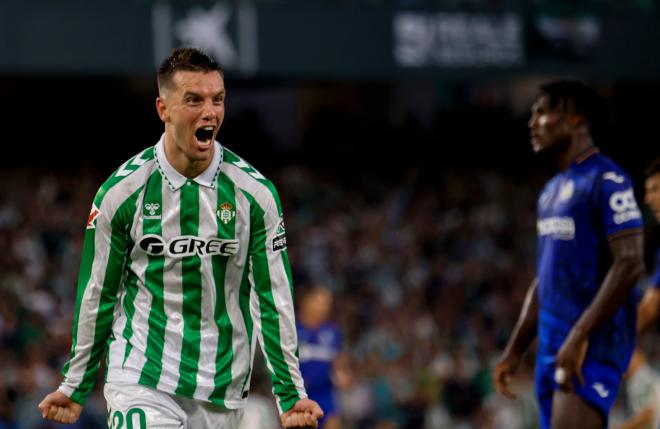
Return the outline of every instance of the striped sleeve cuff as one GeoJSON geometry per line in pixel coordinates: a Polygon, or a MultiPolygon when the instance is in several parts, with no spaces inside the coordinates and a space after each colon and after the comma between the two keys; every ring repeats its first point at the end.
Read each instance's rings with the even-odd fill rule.
{"type": "Polygon", "coordinates": [[[63,382],[57,390],[65,395],[75,402],[79,403],[83,406],[89,394],[76,389],[65,382],[63,382]]]}
{"type": "Polygon", "coordinates": [[[296,390],[292,390],[290,395],[284,395],[276,396],[278,401],[276,401],[278,409],[280,415],[292,408],[295,404],[295,403],[301,399],[306,399],[307,395],[305,391],[301,392],[296,390]]]}

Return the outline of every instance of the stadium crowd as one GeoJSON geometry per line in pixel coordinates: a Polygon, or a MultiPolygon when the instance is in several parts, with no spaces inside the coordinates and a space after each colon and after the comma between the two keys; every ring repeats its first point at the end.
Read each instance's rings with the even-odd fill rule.
{"type": "MultiPolygon", "coordinates": [[[[333,320],[344,332],[343,374],[337,374],[344,429],[444,428],[534,428],[537,422],[531,377],[532,359],[531,355],[517,378],[518,401],[509,401],[493,393],[490,370],[514,324],[534,269],[535,241],[535,200],[543,178],[522,182],[495,171],[446,171],[431,182],[410,171],[403,180],[369,180],[345,184],[302,166],[288,166],[272,177],[279,189],[284,206],[290,256],[296,290],[318,283],[331,289],[335,297],[333,320]]],[[[48,172],[25,169],[4,170],[0,186],[0,401],[0,429],[28,429],[62,427],[42,421],[36,403],[60,382],[60,369],[69,353],[82,236],[92,198],[105,173],[89,167],[66,172],[48,172]]],[[[79,422],[71,427],[95,429],[105,425],[105,404],[98,385],[79,422]]],[[[268,378],[257,376],[253,382],[259,383],[268,378]]],[[[649,350],[652,360],[657,358],[657,351],[649,350]]]]}

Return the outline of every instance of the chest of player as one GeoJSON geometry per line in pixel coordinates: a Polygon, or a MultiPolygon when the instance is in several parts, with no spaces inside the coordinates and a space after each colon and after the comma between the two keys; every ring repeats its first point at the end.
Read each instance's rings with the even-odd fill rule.
{"type": "Polygon", "coordinates": [[[589,232],[595,225],[594,199],[587,178],[567,175],[556,179],[546,187],[539,198],[537,210],[538,214],[537,232],[540,239],[548,239],[567,241],[573,240],[581,233],[589,232]]]}
{"type": "Polygon", "coordinates": [[[181,189],[173,190],[164,186],[160,188],[160,194],[147,188],[142,199],[138,200],[136,214],[131,231],[132,238],[139,250],[149,255],[177,259],[191,256],[206,257],[214,256],[231,257],[245,252],[249,242],[250,226],[249,217],[250,209],[248,201],[223,192],[219,189],[200,186],[192,182],[188,182],[181,189]]]}

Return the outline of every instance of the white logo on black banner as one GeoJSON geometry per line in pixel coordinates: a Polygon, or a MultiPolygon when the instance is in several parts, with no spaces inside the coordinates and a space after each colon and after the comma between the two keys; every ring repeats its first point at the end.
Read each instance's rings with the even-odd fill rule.
{"type": "Polygon", "coordinates": [[[154,49],[154,61],[157,66],[176,46],[191,46],[203,49],[217,60],[225,70],[237,70],[245,74],[252,74],[258,70],[258,34],[257,11],[254,2],[216,2],[208,7],[198,6],[190,6],[191,2],[153,2],[152,17],[154,49]]]}
{"type": "Polygon", "coordinates": [[[237,53],[233,43],[227,31],[227,25],[232,13],[231,9],[227,6],[222,4],[217,4],[209,10],[197,7],[190,10],[187,16],[176,24],[175,29],[177,36],[187,45],[200,47],[212,55],[226,68],[232,68],[236,66],[237,62],[237,53]]]}

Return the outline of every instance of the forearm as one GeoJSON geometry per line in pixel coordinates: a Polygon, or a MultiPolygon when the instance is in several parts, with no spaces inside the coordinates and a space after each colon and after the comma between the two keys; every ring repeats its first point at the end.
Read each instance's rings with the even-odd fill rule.
{"type": "Polygon", "coordinates": [[[282,259],[285,254],[281,252],[269,257],[268,253],[258,252],[251,256],[251,267],[262,267],[261,270],[251,269],[251,276],[254,281],[255,295],[256,301],[251,304],[252,317],[264,355],[268,363],[268,367],[271,373],[273,392],[277,399],[277,404],[280,412],[288,410],[301,398],[306,398],[303,379],[300,373],[297,352],[298,345],[292,292],[286,265],[282,259]]]}
{"type": "Polygon", "coordinates": [[[638,308],[637,316],[638,320],[637,325],[637,332],[640,333],[644,332],[653,322],[657,320],[660,307],[660,289],[654,287],[647,290],[638,308]]]}
{"type": "Polygon", "coordinates": [[[522,355],[537,335],[537,331],[539,307],[537,291],[538,280],[535,278],[528,289],[518,320],[511,336],[505,350],[505,354],[513,353],[517,355],[522,355]]]}
{"type": "Polygon", "coordinates": [[[297,355],[297,336],[293,319],[293,304],[288,308],[276,307],[274,301],[269,301],[267,297],[259,297],[259,311],[253,314],[253,319],[255,323],[255,327],[259,332],[258,336],[265,359],[268,363],[268,367],[271,373],[273,392],[277,399],[277,403],[280,413],[289,409],[300,399],[307,397],[299,367],[299,363],[297,355]]]}
{"type": "MultiPolygon", "coordinates": [[[[125,264],[126,234],[122,228],[113,227],[103,214],[97,218],[96,228],[86,230],[80,270],[72,336],[70,359],[63,368],[64,381],[58,390],[77,402],[83,403],[93,387],[100,364],[111,332],[116,302],[125,264]]],[[[128,204],[134,204],[130,200],[128,204]]]]}

